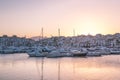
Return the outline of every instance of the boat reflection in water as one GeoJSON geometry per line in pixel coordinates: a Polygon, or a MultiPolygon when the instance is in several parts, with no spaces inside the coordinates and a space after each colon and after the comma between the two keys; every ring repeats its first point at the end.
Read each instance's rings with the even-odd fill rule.
{"type": "Polygon", "coordinates": [[[119,77],[120,71],[120,55],[114,55],[98,57],[94,57],[82,58],[77,57],[73,58],[74,57],[62,58],[31,58],[26,54],[13,54],[3,55],[4,54],[0,55],[0,80],[120,80],[120,75],[119,77]]]}

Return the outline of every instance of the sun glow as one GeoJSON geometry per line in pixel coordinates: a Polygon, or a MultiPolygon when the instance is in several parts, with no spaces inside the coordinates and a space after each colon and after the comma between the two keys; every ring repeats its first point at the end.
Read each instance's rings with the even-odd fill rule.
{"type": "Polygon", "coordinates": [[[81,30],[80,30],[82,34],[86,34],[85,35],[89,34],[94,35],[98,33],[99,31],[95,25],[85,24],[82,28],[81,26],[81,30]]]}
{"type": "Polygon", "coordinates": [[[102,22],[100,23],[100,22],[98,23],[97,21],[92,21],[92,20],[85,21],[81,23],[80,25],[78,25],[77,29],[80,34],[84,34],[84,35],[87,35],[90,34],[90,35],[95,35],[100,33],[104,33],[104,25],[102,24],[102,22]],[[101,25],[100,25],[101,24],[101,25]]]}

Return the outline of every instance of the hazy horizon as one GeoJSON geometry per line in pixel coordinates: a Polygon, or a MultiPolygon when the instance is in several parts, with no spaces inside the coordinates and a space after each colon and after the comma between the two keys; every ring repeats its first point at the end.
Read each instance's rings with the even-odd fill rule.
{"type": "Polygon", "coordinates": [[[41,34],[41,29],[43,26],[44,30],[44,36],[57,36],[58,34],[58,28],[60,28],[61,32],[61,36],[72,36],[73,34],[73,29],[75,29],[76,36],[77,35],[85,34],[89,34],[94,35],[99,33],[104,34],[110,34],[119,33],[120,31],[120,15],[119,17],[120,11],[120,0],[0,0],[0,22],[1,20],[0,27],[0,35],[4,35],[5,34],[10,36],[13,35],[24,36],[26,35],[27,37],[40,36],[41,34]]]}

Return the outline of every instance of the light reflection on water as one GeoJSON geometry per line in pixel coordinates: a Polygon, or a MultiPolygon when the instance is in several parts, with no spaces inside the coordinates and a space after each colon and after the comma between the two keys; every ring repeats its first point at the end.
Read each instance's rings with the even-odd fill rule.
{"type": "Polygon", "coordinates": [[[12,54],[2,55],[1,53],[0,58],[0,80],[120,80],[120,55],[115,55],[107,56],[97,57],[79,58],[31,58],[26,54],[12,54]]]}

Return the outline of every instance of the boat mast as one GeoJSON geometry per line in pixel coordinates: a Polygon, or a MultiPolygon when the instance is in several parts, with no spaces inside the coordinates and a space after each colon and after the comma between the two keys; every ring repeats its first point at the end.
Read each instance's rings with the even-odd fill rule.
{"type": "Polygon", "coordinates": [[[42,40],[43,38],[43,26],[41,30],[42,40]]]}
{"type": "Polygon", "coordinates": [[[58,37],[60,37],[60,28],[58,28],[58,37]]]}
{"type": "Polygon", "coordinates": [[[75,36],[75,29],[73,29],[73,36],[75,36]]]}
{"type": "Polygon", "coordinates": [[[41,29],[41,43],[43,47],[43,26],[41,29]]]}

